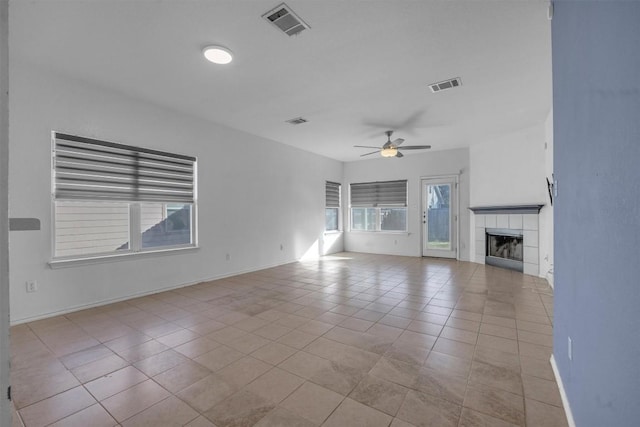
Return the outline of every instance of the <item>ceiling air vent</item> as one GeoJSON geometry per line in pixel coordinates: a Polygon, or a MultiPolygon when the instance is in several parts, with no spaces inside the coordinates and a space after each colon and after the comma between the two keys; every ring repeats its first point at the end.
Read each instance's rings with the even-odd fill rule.
{"type": "Polygon", "coordinates": [[[283,32],[290,36],[296,35],[306,29],[311,28],[305,22],[292,11],[290,7],[283,3],[261,16],[283,32]]]}
{"type": "Polygon", "coordinates": [[[462,83],[460,78],[458,77],[456,78],[450,79],[443,81],[431,84],[429,86],[432,92],[434,93],[453,88],[461,86],[462,83]]]}
{"type": "Polygon", "coordinates": [[[299,117],[297,118],[292,119],[285,121],[288,123],[293,125],[297,125],[302,124],[307,122],[309,121],[301,117],[299,117]]]}

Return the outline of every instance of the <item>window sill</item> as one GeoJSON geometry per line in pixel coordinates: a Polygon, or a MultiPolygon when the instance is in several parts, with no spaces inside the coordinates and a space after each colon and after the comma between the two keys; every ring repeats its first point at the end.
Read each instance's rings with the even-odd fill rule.
{"type": "Polygon", "coordinates": [[[327,231],[324,231],[324,235],[332,235],[337,234],[341,234],[344,232],[341,230],[331,230],[327,231]]]}
{"type": "Polygon", "coordinates": [[[382,234],[403,235],[410,235],[411,233],[407,231],[397,231],[375,230],[350,230],[349,233],[366,234],[382,234]]]}
{"type": "Polygon", "coordinates": [[[180,253],[185,253],[197,251],[200,248],[197,246],[187,246],[189,247],[171,248],[138,252],[130,252],[119,254],[92,256],[64,259],[53,259],[48,263],[51,269],[57,269],[96,264],[139,259],[159,256],[176,255],[180,253]]]}

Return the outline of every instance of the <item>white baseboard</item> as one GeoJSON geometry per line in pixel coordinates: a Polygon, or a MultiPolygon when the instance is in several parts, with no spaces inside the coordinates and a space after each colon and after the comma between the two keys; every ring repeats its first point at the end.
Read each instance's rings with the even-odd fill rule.
{"type": "Polygon", "coordinates": [[[554,288],[554,273],[552,268],[549,272],[548,271],[545,278],[553,290],[554,288]]]}
{"type": "Polygon", "coordinates": [[[262,270],[292,263],[299,260],[290,260],[284,262],[271,264],[243,270],[236,271],[211,277],[201,279],[185,283],[178,284],[143,292],[131,294],[119,297],[99,301],[87,304],[83,304],[66,308],[61,310],[49,312],[33,316],[29,316],[16,319],[11,319],[10,324],[12,326],[44,319],[56,316],[72,313],[78,311],[102,306],[145,296],[190,286],[205,282],[217,280],[262,270]]]}
{"type": "Polygon", "coordinates": [[[556,379],[561,397],[567,420],[569,427],[576,427],[575,423],[567,396],[564,387],[561,376],[560,376],[555,359],[553,353],[550,359],[550,361],[554,375],[556,379]]]}

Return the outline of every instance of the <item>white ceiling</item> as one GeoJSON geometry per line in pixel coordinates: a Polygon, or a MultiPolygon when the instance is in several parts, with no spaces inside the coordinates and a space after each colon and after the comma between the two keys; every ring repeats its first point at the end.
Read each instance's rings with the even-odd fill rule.
{"type": "Polygon", "coordinates": [[[279,0],[139,1],[64,1],[44,0],[10,2],[10,44],[11,56],[163,106],[342,161],[358,160],[366,150],[351,147],[355,144],[380,145],[386,141],[385,130],[394,128],[396,137],[406,138],[405,145],[430,144],[437,150],[468,146],[504,133],[544,122],[551,105],[551,70],[550,23],[547,17],[548,1],[288,0],[287,4],[312,27],[296,37],[288,37],[262,19],[261,15],[279,4],[279,0]],[[235,52],[235,60],[228,66],[213,65],[202,58],[201,49],[208,44],[223,44],[235,52]],[[431,93],[427,84],[454,77],[462,77],[462,87],[441,93],[431,93]],[[284,121],[301,115],[310,121],[294,127],[284,121]]]}

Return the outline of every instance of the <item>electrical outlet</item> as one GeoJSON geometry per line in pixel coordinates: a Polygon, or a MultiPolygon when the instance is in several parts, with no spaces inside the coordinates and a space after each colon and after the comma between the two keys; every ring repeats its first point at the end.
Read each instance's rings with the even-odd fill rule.
{"type": "Polygon", "coordinates": [[[568,337],[568,350],[567,355],[568,353],[568,358],[571,362],[573,358],[572,344],[572,340],[571,337],[568,337]]]}
{"type": "Polygon", "coordinates": [[[26,282],[26,292],[30,293],[35,292],[38,290],[38,286],[37,281],[33,280],[31,280],[26,282]]]}

